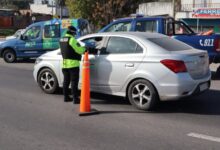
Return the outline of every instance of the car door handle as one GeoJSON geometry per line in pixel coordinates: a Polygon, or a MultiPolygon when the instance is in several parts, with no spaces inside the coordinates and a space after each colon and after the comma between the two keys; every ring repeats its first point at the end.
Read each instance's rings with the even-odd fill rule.
{"type": "Polygon", "coordinates": [[[125,64],[125,67],[134,67],[134,64],[132,63],[127,63],[129,64],[125,64]]]}

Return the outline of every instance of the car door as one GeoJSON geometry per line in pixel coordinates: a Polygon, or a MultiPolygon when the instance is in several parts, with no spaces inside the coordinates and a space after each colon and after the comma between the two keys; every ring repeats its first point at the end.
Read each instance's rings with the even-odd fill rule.
{"type": "Polygon", "coordinates": [[[59,48],[59,40],[61,36],[60,31],[60,24],[45,24],[44,26],[43,41],[43,48],[45,51],[49,51],[54,50],[58,48],[59,48]]]}
{"type": "MultiPolygon", "coordinates": [[[[104,37],[102,36],[96,36],[94,37],[90,37],[82,40],[86,45],[87,48],[89,52],[90,69],[90,81],[91,91],[98,91],[98,87],[97,80],[98,82],[97,73],[97,62],[99,55],[100,52],[103,48],[104,41],[104,37]]],[[[83,61],[81,61],[80,74],[81,75],[82,73],[82,65],[83,61]]],[[[80,85],[81,83],[81,79],[80,80],[80,85]]],[[[79,77],[81,78],[81,76],[79,77]]],[[[83,57],[82,58],[83,60],[83,57]]]]}
{"type": "Polygon", "coordinates": [[[18,48],[19,53],[27,56],[33,56],[33,55],[42,53],[42,26],[40,25],[35,25],[37,26],[33,26],[28,29],[27,30],[23,35],[22,34],[23,39],[19,40],[17,44],[18,45],[17,50],[18,48]]]}
{"type": "Polygon", "coordinates": [[[137,41],[128,37],[110,36],[108,38],[105,46],[106,48],[102,50],[98,56],[95,61],[96,69],[96,84],[98,84],[100,92],[105,93],[111,94],[116,92],[120,92],[120,91],[124,85],[124,84],[128,79],[135,71],[144,57],[143,48],[143,47],[138,44],[137,41]]]}

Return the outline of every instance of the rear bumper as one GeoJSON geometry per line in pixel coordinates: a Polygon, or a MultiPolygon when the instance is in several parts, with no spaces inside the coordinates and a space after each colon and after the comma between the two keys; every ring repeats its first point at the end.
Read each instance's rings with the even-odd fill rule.
{"type": "Polygon", "coordinates": [[[173,83],[167,84],[160,86],[158,91],[159,95],[161,101],[176,100],[186,97],[197,95],[206,91],[209,90],[211,83],[211,72],[210,74],[202,79],[196,80],[191,79],[193,78],[180,78],[178,82],[174,84],[173,83]]]}
{"type": "Polygon", "coordinates": [[[209,81],[199,84],[192,94],[193,95],[191,96],[200,94],[206,91],[210,88],[211,84],[211,83],[210,79],[209,81]],[[201,89],[200,88],[202,84],[206,84],[207,82],[208,88],[206,89],[201,91],[201,89]]]}

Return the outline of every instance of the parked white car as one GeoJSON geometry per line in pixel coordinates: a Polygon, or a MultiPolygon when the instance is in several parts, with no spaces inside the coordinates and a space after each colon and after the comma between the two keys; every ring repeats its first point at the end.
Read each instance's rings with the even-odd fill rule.
{"type": "MultiPolygon", "coordinates": [[[[79,41],[85,42],[90,52],[89,58],[90,60],[90,77],[91,91],[127,97],[131,103],[133,105],[139,109],[146,110],[152,109],[158,101],[175,100],[208,90],[210,86],[210,82],[211,74],[209,68],[209,61],[207,52],[205,51],[195,49],[181,42],[164,35],[153,33],[129,32],[118,32],[114,33],[98,33],[89,35],[79,38],[79,41]]],[[[38,58],[37,58],[33,73],[35,80],[43,91],[47,93],[54,93],[63,83],[63,77],[61,69],[62,57],[59,49],[54,51],[47,53],[38,58]]]]}

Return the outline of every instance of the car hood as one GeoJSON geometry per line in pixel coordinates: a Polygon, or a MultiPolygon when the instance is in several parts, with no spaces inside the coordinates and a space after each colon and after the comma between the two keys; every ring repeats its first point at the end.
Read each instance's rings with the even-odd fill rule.
{"type": "Polygon", "coordinates": [[[57,58],[57,59],[61,57],[61,53],[60,49],[56,49],[58,50],[51,51],[44,54],[39,57],[41,58],[45,58],[43,59],[51,58],[55,58],[53,59],[57,58]]]}
{"type": "Polygon", "coordinates": [[[8,36],[7,35],[6,40],[15,39],[17,37],[13,36],[8,36]]]}
{"type": "Polygon", "coordinates": [[[4,43],[6,41],[4,40],[0,40],[0,44],[4,43]]]}
{"type": "Polygon", "coordinates": [[[12,46],[13,44],[13,46],[17,43],[18,39],[8,39],[10,40],[6,40],[1,43],[0,42],[1,47],[10,46],[12,46]]]}

